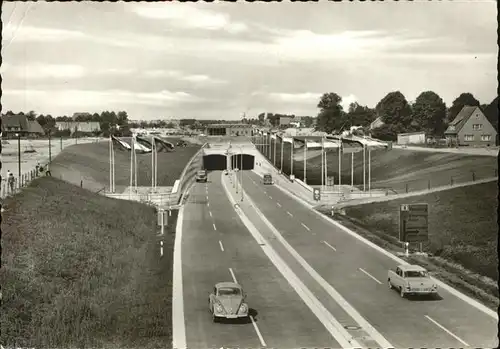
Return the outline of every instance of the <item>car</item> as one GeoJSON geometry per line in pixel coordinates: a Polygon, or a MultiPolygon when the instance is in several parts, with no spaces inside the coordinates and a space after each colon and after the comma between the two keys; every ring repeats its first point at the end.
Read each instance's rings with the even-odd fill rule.
{"type": "Polygon", "coordinates": [[[249,308],[247,303],[245,303],[246,295],[243,290],[242,286],[234,282],[221,282],[216,284],[209,296],[208,303],[213,322],[217,322],[221,319],[244,319],[249,317],[249,308]]]}
{"type": "Polygon", "coordinates": [[[267,173],[263,175],[263,184],[266,185],[272,185],[273,183],[273,179],[271,174],[267,173]]]}
{"type": "Polygon", "coordinates": [[[207,182],[207,171],[205,170],[198,170],[196,174],[196,182],[207,182]]]}
{"type": "Polygon", "coordinates": [[[438,292],[437,284],[431,279],[426,269],[417,265],[398,265],[395,270],[389,270],[387,280],[389,289],[395,289],[399,291],[401,298],[404,298],[408,295],[427,295],[436,296],[438,292]]]}

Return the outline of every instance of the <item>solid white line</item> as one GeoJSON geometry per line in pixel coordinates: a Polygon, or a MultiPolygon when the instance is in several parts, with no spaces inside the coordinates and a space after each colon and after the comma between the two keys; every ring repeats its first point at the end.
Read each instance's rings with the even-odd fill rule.
{"type": "Polygon", "coordinates": [[[219,239],[219,243],[221,251],[224,252],[224,248],[222,243],[219,239]]]}
{"type": "MultiPolygon", "coordinates": [[[[338,222],[316,210],[313,208],[314,206],[308,203],[303,199],[295,195],[286,189],[282,188],[280,185],[275,186],[286,195],[293,199],[297,202],[310,209],[315,214],[360,241],[401,265],[409,265],[411,264],[361,236],[352,230],[344,226],[338,222]]],[[[441,288],[473,307],[481,311],[487,315],[498,321],[499,317],[497,312],[492,310],[483,304],[472,298],[464,294],[440,280],[433,277],[430,278],[441,288]]],[[[255,170],[254,173],[258,174],[255,170]]]]}
{"type": "Polygon", "coordinates": [[[333,250],[336,251],[336,248],[329,244],[328,242],[324,241],[322,242],[325,244],[333,250]]]}
{"type": "Polygon", "coordinates": [[[360,326],[363,328],[366,333],[383,348],[394,348],[383,335],[379,332],[355,309],[346,301],[344,297],[333,288],[316,270],[312,268],[298,252],[286,241],[281,234],[272,224],[259,209],[248,195],[246,195],[247,200],[264,222],[286,249],[295,259],[312,277],[315,281],[323,287],[323,288],[338,305],[360,326]]]}
{"type": "Polygon", "coordinates": [[[292,217],[294,216],[288,211],[287,210],[287,214],[292,217]]]}
{"type": "Polygon", "coordinates": [[[209,211],[209,214],[212,218],[212,213],[213,212],[209,211]]]}
{"type": "Polygon", "coordinates": [[[300,224],[309,231],[310,231],[310,228],[303,223],[300,224]]]}
{"type": "Polygon", "coordinates": [[[259,329],[252,315],[250,315],[250,318],[254,328],[260,341],[262,347],[266,347],[267,346],[259,329]]]}
{"type": "Polygon", "coordinates": [[[382,282],[381,282],[366,271],[364,269],[360,268],[358,269],[369,277],[373,279],[375,281],[380,284],[382,284],[382,282]]]}
{"type": "Polygon", "coordinates": [[[276,204],[280,207],[281,207],[283,206],[279,203],[276,204]]]}
{"type": "Polygon", "coordinates": [[[181,206],[178,213],[174,246],[173,271],[172,309],[172,332],[173,340],[172,347],[178,349],[182,349],[187,347],[184,311],[183,285],[182,262],[182,257],[181,253],[182,247],[183,220],[184,210],[184,206],[181,206]]]}
{"type": "Polygon", "coordinates": [[[217,230],[214,222],[213,224],[213,229],[216,230],[217,230]]]}
{"type": "Polygon", "coordinates": [[[232,269],[233,268],[229,268],[229,270],[231,274],[232,278],[234,282],[234,283],[238,283],[234,273],[232,269]]]}
{"type": "MultiPolygon", "coordinates": [[[[259,231],[244,213],[242,210],[235,206],[233,207],[250,233],[259,244],[262,242],[262,250],[273,264],[308,307],[324,326],[336,341],[340,344],[342,348],[357,348],[361,347],[357,342],[337,320],[333,316],[313,294],[302,281],[290,268],[286,263],[267,242],[259,231]]],[[[228,198],[233,205],[237,204],[223,178],[222,179],[222,184],[228,198]]]]}
{"type": "Polygon", "coordinates": [[[432,322],[437,326],[441,328],[442,330],[446,332],[464,345],[467,346],[469,346],[469,344],[464,341],[460,338],[447,329],[431,318],[429,316],[425,315],[426,318],[432,322]]]}

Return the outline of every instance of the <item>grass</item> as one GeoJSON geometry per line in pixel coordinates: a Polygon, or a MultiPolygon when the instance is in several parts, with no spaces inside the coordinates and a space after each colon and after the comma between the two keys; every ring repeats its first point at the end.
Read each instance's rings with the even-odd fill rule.
{"type": "MultiPolygon", "coordinates": [[[[96,191],[109,186],[109,142],[104,142],[74,145],[65,149],[52,161],[51,170],[52,176],[63,179],[79,186],[83,179],[83,187],[96,191]]],[[[179,177],[190,158],[199,150],[200,146],[191,144],[186,147],[175,147],[174,152],[158,152],[158,171],[157,186],[172,186],[179,177]]],[[[130,183],[130,152],[117,150],[115,146],[115,186],[117,192],[123,192],[130,183]]],[[[151,186],[151,154],[137,154],[137,178],[138,186],[151,186]]]]}
{"type": "Polygon", "coordinates": [[[348,207],[344,208],[345,217],[340,218],[346,223],[384,248],[395,251],[402,251],[398,238],[399,232],[398,212],[400,204],[429,203],[429,242],[424,245],[424,250],[430,253],[432,257],[412,257],[413,261],[437,272],[446,281],[468,293],[480,298],[488,304],[498,305],[498,256],[497,252],[498,236],[497,211],[498,197],[498,183],[493,182],[464,187],[408,198],[348,207]]]}
{"type": "Polygon", "coordinates": [[[52,177],[44,177],[34,181],[18,195],[5,200],[2,227],[3,252],[0,279],[3,293],[0,342],[5,346],[28,347],[59,347],[70,348],[93,347],[148,348],[171,347],[171,286],[173,243],[177,212],[173,212],[164,240],[164,256],[160,259],[156,234],[159,229],[154,208],[137,203],[107,198],[52,177]]]}
{"type": "MultiPolygon", "coordinates": [[[[375,150],[371,152],[371,174],[372,188],[390,188],[399,193],[409,192],[447,185],[454,183],[473,181],[473,171],[475,179],[483,179],[497,176],[498,163],[496,157],[446,153],[413,151],[402,149],[393,149],[389,150],[375,150]]],[[[307,160],[307,183],[311,185],[321,185],[321,156],[307,160]]],[[[355,153],[354,158],[354,184],[359,187],[363,185],[363,158],[362,153],[355,153]]],[[[351,154],[342,156],[342,183],[351,184],[351,154]]],[[[338,183],[338,154],[329,154],[327,158],[328,170],[328,176],[335,176],[335,183],[338,183]]],[[[283,168],[286,174],[290,172],[290,146],[285,143],[283,155],[283,168]]],[[[303,179],[304,161],[294,161],[294,173],[297,178],[303,179]]],[[[278,146],[276,152],[276,164],[279,169],[281,160],[280,147],[278,146]]],[[[368,155],[366,161],[366,182],[368,186],[368,155]]]]}

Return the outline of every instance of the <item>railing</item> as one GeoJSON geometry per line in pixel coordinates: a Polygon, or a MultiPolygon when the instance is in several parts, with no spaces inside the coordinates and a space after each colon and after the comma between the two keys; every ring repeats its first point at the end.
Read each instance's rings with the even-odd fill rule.
{"type": "Polygon", "coordinates": [[[174,187],[172,191],[172,195],[176,195],[176,200],[178,204],[180,202],[185,191],[194,178],[197,171],[201,169],[201,165],[203,150],[207,145],[209,143],[204,143],[198,152],[194,154],[185,167],[179,179],[174,183],[174,187]]]}
{"type": "MultiPolygon", "coordinates": [[[[20,178],[15,177],[13,182],[9,183],[7,179],[2,178],[0,189],[0,196],[2,199],[7,197],[12,196],[20,192],[22,188],[27,187],[31,182],[33,180],[40,177],[45,175],[45,171],[43,172],[33,169],[33,170],[23,173],[20,178]]],[[[46,164],[41,167],[46,168],[46,164]]]]}

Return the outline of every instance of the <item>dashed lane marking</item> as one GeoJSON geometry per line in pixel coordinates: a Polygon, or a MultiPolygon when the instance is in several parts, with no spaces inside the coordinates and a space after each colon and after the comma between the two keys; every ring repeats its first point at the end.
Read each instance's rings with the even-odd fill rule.
{"type": "Polygon", "coordinates": [[[469,347],[469,344],[464,341],[460,338],[447,329],[436,321],[429,317],[430,316],[425,315],[426,318],[432,322],[437,326],[450,335],[467,347],[469,347]]]}
{"type": "Polygon", "coordinates": [[[361,268],[359,268],[359,270],[372,279],[379,284],[382,284],[382,282],[381,282],[373,276],[363,269],[361,268]]]}
{"type": "Polygon", "coordinates": [[[325,241],[322,242],[334,251],[337,251],[335,247],[332,246],[332,245],[325,241]]]}
{"type": "Polygon", "coordinates": [[[224,252],[224,248],[222,243],[219,239],[219,243],[221,251],[224,252]]]}
{"type": "Polygon", "coordinates": [[[238,283],[235,275],[232,269],[233,268],[229,268],[230,273],[234,282],[234,283],[238,283]]]}
{"type": "Polygon", "coordinates": [[[309,227],[303,223],[301,223],[302,226],[309,231],[311,231],[309,227]]]}

